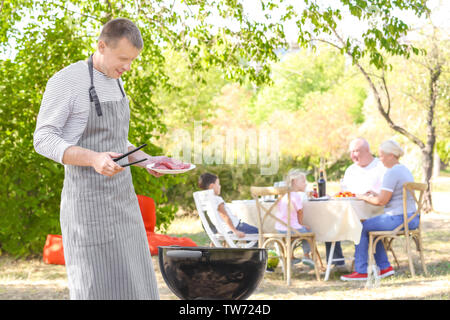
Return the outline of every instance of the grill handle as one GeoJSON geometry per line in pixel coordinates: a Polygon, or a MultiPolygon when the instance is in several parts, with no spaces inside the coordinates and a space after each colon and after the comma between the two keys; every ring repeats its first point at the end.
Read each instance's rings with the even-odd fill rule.
{"type": "Polygon", "coordinates": [[[202,258],[203,254],[202,251],[181,250],[180,250],[169,250],[168,252],[167,250],[166,256],[171,258],[188,259],[198,259],[202,258]]]}

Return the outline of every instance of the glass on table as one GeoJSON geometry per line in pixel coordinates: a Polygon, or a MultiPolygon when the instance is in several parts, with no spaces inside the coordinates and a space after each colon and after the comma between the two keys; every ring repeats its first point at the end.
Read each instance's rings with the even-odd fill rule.
{"type": "Polygon", "coordinates": [[[340,179],[340,191],[343,192],[348,191],[347,186],[344,181],[344,179],[340,179]]]}

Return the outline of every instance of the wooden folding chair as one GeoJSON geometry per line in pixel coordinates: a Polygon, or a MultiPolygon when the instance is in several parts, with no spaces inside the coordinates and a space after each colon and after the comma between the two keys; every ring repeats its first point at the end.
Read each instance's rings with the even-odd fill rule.
{"type": "Polygon", "coordinates": [[[310,246],[315,267],[314,267],[317,280],[320,281],[320,276],[318,264],[318,260],[319,256],[315,240],[315,233],[311,232],[307,233],[301,233],[290,227],[290,215],[289,213],[287,223],[277,218],[274,212],[279,202],[287,192],[288,200],[288,208],[291,208],[291,201],[290,192],[288,193],[287,187],[258,187],[252,186],[250,190],[252,195],[256,202],[259,234],[259,247],[265,248],[272,243],[278,247],[279,254],[282,261],[284,278],[289,286],[291,283],[291,265],[293,249],[304,240],[308,241],[310,246]],[[264,224],[267,223],[269,217],[273,218],[286,226],[288,230],[286,234],[276,233],[268,233],[264,232],[264,224]],[[274,203],[267,209],[261,205],[261,199],[259,198],[265,196],[278,196],[274,203]]]}
{"type": "Polygon", "coordinates": [[[378,241],[382,241],[386,250],[392,253],[398,268],[399,264],[397,258],[393,250],[392,244],[393,240],[403,236],[406,240],[406,250],[408,258],[410,271],[412,276],[416,276],[412,259],[412,254],[410,244],[410,238],[415,241],[417,250],[419,253],[422,266],[425,275],[429,275],[424,261],[423,246],[421,232],[421,223],[419,220],[419,227],[413,230],[409,230],[408,223],[418,215],[420,220],[421,213],[424,202],[424,193],[427,187],[427,185],[423,183],[416,183],[412,182],[403,184],[403,223],[393,230],[391,231],[375,231],[369,232],[369,246],[368,253],[369,257],[368,270],[368,281],[375,272],[376,265],[375,267],[374,255],[376,247],[378,241]],[[416,212],[408,218],[407,215],[407,192],[410,192],[416,204],[416,212]],[[415,196],[418,191],[419,197],[415,196]]]}
{"type": "Polygon", "coordinates": [[[217,209],[213,204],[214,191],[211,189],[208,190],[193,192],[194,201],[204,229],[212,243],[216,247],[234,247],[249,248],[258,243],[259,238],[258,234],[246,234],[244,238],[240,238],[233,233],[228,233],[228,229],[225,228],[224,223],[217,209]]]}

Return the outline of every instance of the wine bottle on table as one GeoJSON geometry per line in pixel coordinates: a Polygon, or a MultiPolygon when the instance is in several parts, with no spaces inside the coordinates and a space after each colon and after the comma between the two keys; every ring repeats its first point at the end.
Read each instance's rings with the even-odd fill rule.
{"type": "Polygon", "coordinates": [[[318,181],[319,197],[323,197],[326,196],[326,182],[323,175],[323,171],[321,169],[319,179],[318,181]]]}

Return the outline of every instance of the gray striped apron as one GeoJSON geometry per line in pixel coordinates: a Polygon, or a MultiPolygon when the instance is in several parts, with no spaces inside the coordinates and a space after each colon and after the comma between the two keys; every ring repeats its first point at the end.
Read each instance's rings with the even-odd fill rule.
{"type": "MultiPolygon", "coordinates": [[[[61,197],[60,219],[70,295],[70,299],[159,299],[158,289],[143,221],[132,182],[130,167],[112,177],[103,176],[90,167],[66,165],[64,184],[61,197]]],[[[120,101],[99,102],[93,83],[92,56],[88,61],[91,84],[91,105],[87,125],[77,145],[81,147],[99,152],[113,151],[126,154],[130,114],[128,100],[118,80],[118,84],[123,96],[120,101]]],[[[127,157],[117,162],[121,164],[129,162],[127,157]]]]}

